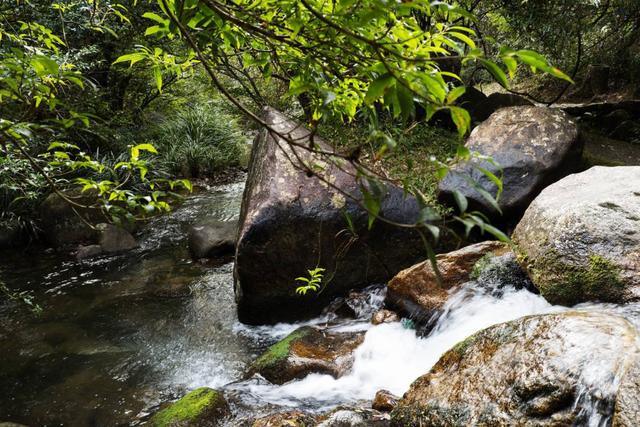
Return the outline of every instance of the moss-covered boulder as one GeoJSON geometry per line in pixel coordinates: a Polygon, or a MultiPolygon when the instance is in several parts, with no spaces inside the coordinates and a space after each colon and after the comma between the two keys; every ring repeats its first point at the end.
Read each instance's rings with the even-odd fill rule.
{"type": "Polygon", "coordinates": [[[496,241],[487,241],[465,247],[461,249],[437,256],[437,264],[441,279],[439,279],[429,260],[424,261],[400,272],[388,284],[388,289],[385,301],[387,305],[395,308],[403,314],[408,316],[422,325],[428,324],[442,308],[449,295],[449,290],[469,281],[476,265],[482,259],[490,254],[500,255],[510,251],[509,245],[496,241]]]}
{"type": "Polygon", "coordinates": [[[229,407],[222,393],[218,391],[206,387],[202,387],[189,393],[182,398],[155,414],[151,419],[150,424],[155,427],[211,427],[221,425],[221,421],[229,415],[230,411],[229,407]]]}
{"type": "Polygon", "coordinates": [[[622,317],[602,313],[567,312],[558,314],[530,316],[488,328],[460,343],[443,355],[430,372],[416,380],[392,412],[392,426],[465,426],[469,425],[514,426],[606,425],[614,417],[622,420],[634,417],[639,408],[637,395],[640,391],[640,379],[632,368],[639,360],[638,333],[635,327],[622,317]],[[619,387],[619,383],[626,384],[626,388],[619,387]]]}
{"type": "Polygon", "coordinates": [[[519,262],[544,297],[554,304],[571,305],[587,301],[626,302],[640,299],[640,166],[602,167],[597,166],[581,173],[569,176],[545,189],[529,207],[515,230],[513,238],[517,245],[519,262]]]}
{"type": "Polygon", "coordinates": [[[329,330],[312,327],[303,327],[298,329],[279,342],[273,345],[250,366],[247,376],[251,376],[257,373],[274,384],[283,384],[292,380],[302,378],[311,373],[320,373],[340,377],[350,369],[353,363],[353,352],[362,342],[365,334],[356,332],[333,332],[329,330]]]}

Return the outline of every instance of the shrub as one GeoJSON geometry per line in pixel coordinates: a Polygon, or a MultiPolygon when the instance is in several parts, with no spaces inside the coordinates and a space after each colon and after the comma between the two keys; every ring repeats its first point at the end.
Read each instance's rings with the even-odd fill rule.
{"type": "Polygon", "coordinates": [[[179,112],[176,116],[165,119],[163,123],[158,126],[153,143],[157,146],[160,153],[160,167],[166,169],[169,173],[186,177],[201,177],[210,176],[226,168],[241,166],[243,160],[246,156],[246,138],[242,133],[234,117],[225,112],[216,104],[210,103],[203,105],[189,107],[179,112]]]}
{"type": "Polygon", "coordinates": [[[29,162],[13,150],[8,149],[4,151],[0,150],[0,229],[16,229],[26,232],[31,235],[35,235],[37,229],[34,218],[34,213],[41,202],[47,195],[49,188],[43,177],[33,170],[29,162]]]}

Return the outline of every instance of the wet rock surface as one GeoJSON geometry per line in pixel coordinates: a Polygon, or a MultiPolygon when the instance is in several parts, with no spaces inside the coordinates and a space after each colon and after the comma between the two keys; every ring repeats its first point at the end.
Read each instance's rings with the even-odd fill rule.
{"type": "Polygon", "coordinates": [[[583,167],[587,169],[593,166],[633,166],[640,165],[640,144],[635,144],[606,137],[592,131],[581,131],[581,136],[584,140],[583,163],[583,167]]]}
{"type": "Polygon", "coordinates": [[[371,427],[369,426],[382,427],[388,425],[388,414],[381,413],[375,410],[360,408],[339,408],[323,416],[316,427],[371,427]]]}
{"type": "MultiPolygon", "coordinates": [[[[54,247],[61,247],[83,243],[91,242],[95,242],[98,237],[98,232],[89,227],[86,222],[90,224],[95,224],[105,220],[98,209],[80,208],[76,206],[74,213],[74,208],[56,193],[51,193],[43,202],[40,207],[40,212],[41,220],[40,224],[45,240],[54,247]],[[82,220],[78,215],[82,216],[82,220]]],[[[64,195],[76,203],[89,205],[94,202],[94,198],[89,195],[78,192],[70,192],[64,195]]]]}
{"type": "Polygon", "coordinates": [[[122,252],[136,248],[138,244],[130,232],[121,227],[115,226],[116,225],[101,223],[96,227],[100,233],[99,238],[99,245],[104,253],[110,254],[122,252]]]}
{"type": "Polygon", "coordinates": [[[297,410],[274,414],[256,419],[250,426],[253,427],[308,427],[316,424],[316,418],[311,415],[297,410]]]}
{"type": "Polygon", "coordinates": [[[455,206],[453,194],[457,190],[468,199],[470,208],[479,210],[495,218],[507,221],[512,217],[518,217],[533,199],[544,187],[577,169],[582,148],[576,124],[562,111],[539,107],[521,106],[500,109],[473,130],[465,145],[469,150],[492,158],[499,166],[485,160],[474,158],[454,165],[439,185],[439,196],[442,201],[451,206],[455,206]],[[478,168],[482,168],[502,178],[503,190],[497,202],[503,214],[502,217],[477,187],[489,193],[495,198],[499,191],[494,182],[478,168]]]}
{"type": "Polygon", "coordinates": [[[494,113],[500,109],[509,107],[520,106],[531,106],[534,104],[527,99],[519,95],[507,93],[494,92],[488,96],[482,102],[478,103],[471,113],[472,115],[472,120],[481,122],[486,120],[494,113]]]}
{"type": "Polygon", "coordinates": [[[376,393],[372,405],[372,409],[384,412],[389,412],[393,410],[397,405],[397,404],[400,399],[399,397],[394,395],[390,392],[386,390],[381,390],[376,393]]]}
{"type": "Polygon", "coordinates": [[[250,366],[247,376],[259,374],[272,383],[277,384],[283,384],[292,380],[302,378],[311,373],[327,374],[337,378],[346,373],[351,367],[353,363],[353,352],[363,341],[365,333],[357,332],[333,332],[329,330],[312,327],[303,327],[298,329],[279,342],[273,345],[250,366]]]}
{"type": "Polygon", "coordinates": [[[219,257],[233,255],[235,248],[235,244],[238,224],[234,221],[220,221],[216,219],[204,219],[192,225],[189,230],[189,249],[194,259],[219,257]]]}
{"type": "MultiPolygon", "coordinates": [[[[568,312],[559,314],[530,316],[491,327],[471,336],[444,354],[431,371],[414,382],[392,413],[392,425],[400,426],[415,425],[445,426],[454,425],[533,425],[542,426],[604,424],[613,416],[615,403],[632,401],[631,406],[637,410],[638,381],[636,377],[629,383],[625,378],[636,375],[630,366],[638,360],[637,330],[627,321],[620,317],[602,313],[568,312]],[[617,389],[619,380],[630,387],[617,389]]],[[[619,412],[614,418],[623,419],[619,412]]]]}
{"type": "Polygon", "coordinates": [[[553,304],[571,305],[587,301],[627,302],[640,299],[640,166],[621,167],[594,167],[582,173],[569,176],[547,188],[535,199],[516,228],[513,237],[518,249],[520,263],[542,295],[553,304]]]}
{"type": "Polygon", "coordinates": [[[441,279],[439,279],[429,260],[424,261],[398,273],[388,284],[386,303],[421,324],[428,324],[430,320],[434,318],[445,303],[449,295],[449,290],[470,280],[474,267],[481,259],[489,254],[501,255],[509,251],[508,245],[497,241],[487,241],[465,247],[456,251],[437,255],[437,265],[441,279]]]}
{"type": "Polygon", "coordinates": [[[384,323],[398,322],[400,319],[399,315],[393,311],[385,309],[383,309],[376,312],[372,317],[371,321],[373,325],[378,325],[384,323]]]}
{"type": "MultiPolygon", "coordinates": [[[[414,230],[401,228],[376,221],[372,229],[368,231],[368,214],[355,201],[334,189],[336,186],[359,200],[362,196],[354,168],[347,162],[321,155],[313,155],[307,150],[309,131],[275,110],[266,109],[263,119],[280,133],[288,134],[301,145],[291,147],[282,138],[271,135],[265,131],[255,140],[243,202],[236,253],[235,276],[239,318],[243,323],[258,324],[297,320],[318,314],[325,305],[335,297],[346,294],[350,289],[385,282],[398,271],[411,265],[421,257],[423,245],[419,236],[414,230]],[[295,277],[307,276],[307,269],[325,267],[324,292],[297,296],[295,277]],[[302,163],[313,166],[325,181],[307,175],[302,163]],[[348,230],[345,214],[350,216],[357,238],[348,230]]],[[[401,188],[386,186],[379,215],[400,223],[414,223],[418,216],[419,207],[415,199],[405,197],[401,188]]],[[[314,135],[314,144],[324,151],[333,151],[330,146],[314,135]]]]}

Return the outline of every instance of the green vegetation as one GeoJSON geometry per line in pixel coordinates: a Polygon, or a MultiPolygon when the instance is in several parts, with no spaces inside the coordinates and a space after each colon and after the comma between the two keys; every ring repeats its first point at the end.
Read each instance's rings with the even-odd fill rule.
{"type": "Polygon", "coordinates": [[[464,140],[456,132],[423,122],[415,122],[408,124],[388,119],[382,122],[381,127],[383,131],[391,135],[396,144],[393,150],[380,160],[376,155],[377,148],[370,137],[372,133],[368,127],[357,121],[347,123],[328,122],[320,130],[320,134],[327,140],[346,150],[356,148],[361,141],[367,141],[363,149],[360,159],[371,168],[388,177],[399,184],[422,193],[430,205],[443,209],[436,202],[436,191],[438,179],[438,173],[442,162],[455,157],[457,148],[464,140]]]}
{"type": "Polygon", "coordinates": [[[304,284],[296,288],[296,293],[304,295],[310,290],[316,292],[320,290],[322,286],[323,273],[326,269],[318,267],[314,269],[308,270],[309,277],[298,277],[294,280],[304,284]]]}
{"type": "MultiPolygon", "coordinates": [[[[326,165],[349,160],[355,167],[363,196],[359,203],[378,221],[380,182],[400,183],[421,202],[423,213],[415,226],[430,244],[437,240],[446,213],[435,205],[434,184],[446,173],[450,162],[473,154],[455,148],[471,128],[470,116],[460,105],[468,86],[492,80],[510,91],[515,83],[541,85],[540,75],[553,78],[562,89],[573,80],[556,66],[574,71],[570,74],[588,80],[587,64],[616,63],[615,77],[624,84],[636,84],[639,4],[630,0],[541,2],[463,1],[434,2],[419,0],[413,2],[289,0],[239,0],[235,2],[176,0],[65,0],[57,1],[4,2],[0,8],[0,133],[0,225],[4,229],[17,227],[37,236],[37,205],[52,191],[74,204],[65,192],[73,188],[97,191],[96,205],[110,222],[132,221],[167,211],[180,198],[178,189],[192,189],[185,177],[205,177],[245,164],[244,130],[264,126],[259,116],[260,108],[269,104],[302,118],[306,124],[340,148],[335,154],[317,152],[326,165]],[[434,117],[452,132],[427,123],[434,117]]],[[[463,222],[467,231],[474,227],[505,237],[481,218],[463,209],[452,219],[463,222]]],[[[322,180],[322,173],[310,169],[306,172],[322,180]]],[[[297,143],[281,134],[290,145],[297,143]]]]}
{"type": "Polygon", "coordinates": [[[209,103],[192,107],[187,107],[172,117],[166,119],[158,128],[153,139],[157,148],[161,154],[158,163],[161,168],[176,176],[181,176],[191,178],[211,176],[225,168],[246,166],[247,161],[246,138],[243,134],[235,118],[214,104],[209,103]]]}
{"type": "Polygon", "coordinates": [[[151,420],[152,425],[156,427],[168,427],[176,425],[195,425],[199,422],[214,422],[216,414],[218,417],[224,415],[227,405],[223,397],[220,392],[206,387],[202,387],[189,393],[168,407],[155,414],[151,420]]]}
{"type": "Polygon", "coordinates": [[[289,334],[289,335],[277,343],[269,347],[266,352],[259,357],[253,364],[251,368],[251,372],[256,372],[266,368],[272,367],[279,362],[284,359],[289,355],[291,344],[295,341],[301,339],[309,333],[309,328],[301,328],[289,334]]]}
{"type": "Polygon", "coordinates": [[[547,299],[555,303],[566,305],[573,305],[580,302],[593,300],[609,302],[620,302],[625,292],[625,286],[620,277],[618,268],[610,261],[599,255],[590,255],[586,266],[579,266],[567,265],[558,261],[557,257],[549,256],[545,261],[533,266],[532,271],[534,281],[540,289],[541,294],[547,299]]]}

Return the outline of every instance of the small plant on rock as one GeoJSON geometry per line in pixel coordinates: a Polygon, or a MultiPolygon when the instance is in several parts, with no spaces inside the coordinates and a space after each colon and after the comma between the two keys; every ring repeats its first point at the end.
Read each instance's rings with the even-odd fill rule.
{"type": "Polygon", "coordinates": [[[301,295],[305,295],[309,290],[316,292],[320,290],[322,285],[323,272],[326,270],[323,268],[318,267],[308,271],[309,277],[298,277],[294,280],[304,283],[304,285],[300,286],[296,289],[296,293],[301,295]]]}

